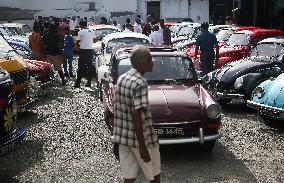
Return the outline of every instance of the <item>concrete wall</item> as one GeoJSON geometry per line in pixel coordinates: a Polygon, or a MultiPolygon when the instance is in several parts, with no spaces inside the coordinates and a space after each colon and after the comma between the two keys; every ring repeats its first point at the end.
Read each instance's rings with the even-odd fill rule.
{"type": "MultiPolygon", "coordinates": [[[[161,2],[161,17],[166,18],[192,18],[195,22],[199,22],[208,21],[209,23],[209,0],[160,0],[161,2]]],[[[146,20],[147,10],[147,2],[152,1],[160,1],[158,0],[138,0],[138,14],[141,14],[144,20],[146,20]]]]}
{"type": "Polygon", "coordinates": [[[98,2],[98,8],[101,8],[101,5],[105,7],[107,11],[115,12],[119,12],[128,11],[136,12],[137,8],[137,0],[0,0],[0,6],[5,6],[21,8],[25,9],[40,10],[46,10],[62,8],[68,8],[72,7],[75,3],[80,2],[98,2]]]}

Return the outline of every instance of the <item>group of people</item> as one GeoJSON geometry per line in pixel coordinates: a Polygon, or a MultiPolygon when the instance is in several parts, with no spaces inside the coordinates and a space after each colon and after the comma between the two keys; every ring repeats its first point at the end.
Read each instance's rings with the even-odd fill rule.
{"type": "Polygon", "coordinates": [[[72,35],[75,30],[75,28],[79,26],[81,30],[78,33],[77,43],[80,49],[80,52],[78,64],[77,78],[75,86],[76,88],[80,87],[81,79],[87,75],[88,81],[86,86],[91,86],[91,65],[93,58],[93,50],[92,48],[93,40],[96,36],[93,30],[87,28],[87,22],[85,19],[81,19],[78,17],[72,20],[64,19],[61,22],[57,19],[51,19],[47,21],[43,21],[42,19],[39,19],[34,22],[33,31],[29,38],[29,45],[32,51],[31,55],[31,59],[40,60],[44,60],[52,64],[60,77],[63,85],[67,83],[66,77],[75,77],[73,69],[73,49],[75,42],[72,35]]]}
{"type": "Polygon", "coordinates": [[[140,33],[144,34],[150,38],[150,43],[154,45],[165,45],[170,46],[171,44],[171,33],[170,29],[166,26],[165,27],[165,23],[164,19],[160,19],[159,21],[156,20],[153,15],[148,15],[147,20],[146,22],[143,22],[140,15],[137,15],[137,16],[133,25],[128,17],[126,20],[126,22],[121,28],[120,23],[119,25],[115,19],[112,24],[118,28],[123,30],[123,32],[133,32],[140,33]]]}

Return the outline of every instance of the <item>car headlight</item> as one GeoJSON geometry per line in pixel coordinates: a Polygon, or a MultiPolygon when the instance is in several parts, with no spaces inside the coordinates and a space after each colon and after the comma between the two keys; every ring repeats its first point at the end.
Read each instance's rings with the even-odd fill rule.
{"type": "Polygon", "coordinates": [[[236,89],[240,89],[243,85],[243,77],[239,77],[241,78],[237,78],[234,84],[234,88],[236,89]]]}
{"type": "Polygon", "coordinates": [[[263,97],[265,93],[265,91],[263,87],[258,87],[254,90],[254,94],[258,99],[259,97],[259,99],[263,97]]]}
{"type": "Polygon", "coordinates": [[[212,104],[206,107],[206,113],[208,117],[212,119],[216,119],[219,118],[221,114],[221,110],[220,106],[214,103],[215,104],[212,104]]]}

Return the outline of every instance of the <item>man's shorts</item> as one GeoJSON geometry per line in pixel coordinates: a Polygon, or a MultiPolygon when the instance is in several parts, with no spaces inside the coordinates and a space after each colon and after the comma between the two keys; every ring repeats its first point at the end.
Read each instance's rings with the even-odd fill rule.
{"type": "Polygon", "coordinates": [[[149,181],[153,181],[155,176],[159,175],[161,172],[161,164],[160,157],[159,144],[151,145],[148,148],[149,153],[151,158],[151,162],[145,163],[143,159],[142,160],[138,148],[135,148],[119,144],[119,148],[120,163],[121,165],[122,175],[124,179],[136,179],[138,175],[139,169],[140,168],[141,168],[145,176],[149,181]]]}
{"type": "Polygon", "coordinates": [[[63,60],[61,55],[55,55],[57,56],[50,55],[46,55],[46,61],[53,65],[56,71],[61,71],[62,69],[63,60]]]}

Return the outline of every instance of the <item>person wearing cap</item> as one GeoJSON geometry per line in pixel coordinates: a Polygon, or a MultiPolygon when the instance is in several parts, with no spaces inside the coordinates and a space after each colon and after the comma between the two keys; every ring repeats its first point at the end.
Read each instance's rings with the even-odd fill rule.
{"type": "Polygon", "coordinates": [[[214,59],[216,55],[215,63],[216,62],[218,62],[219,54],[219,49],[218,42],[216,36],[208,31],[209,25],[207,22],[203,22],[201,25],[201,29],[202,33],[198,36],[196,41],[195,58],[195,62],[197,62],[197,57],[199,49],[200,49],[200,57],[202,76],[203,76],[214,70],[214,65],[215,67],[214,59]],[[216,54],[215,56],[214,47],[216,48],[216,54]]]}

